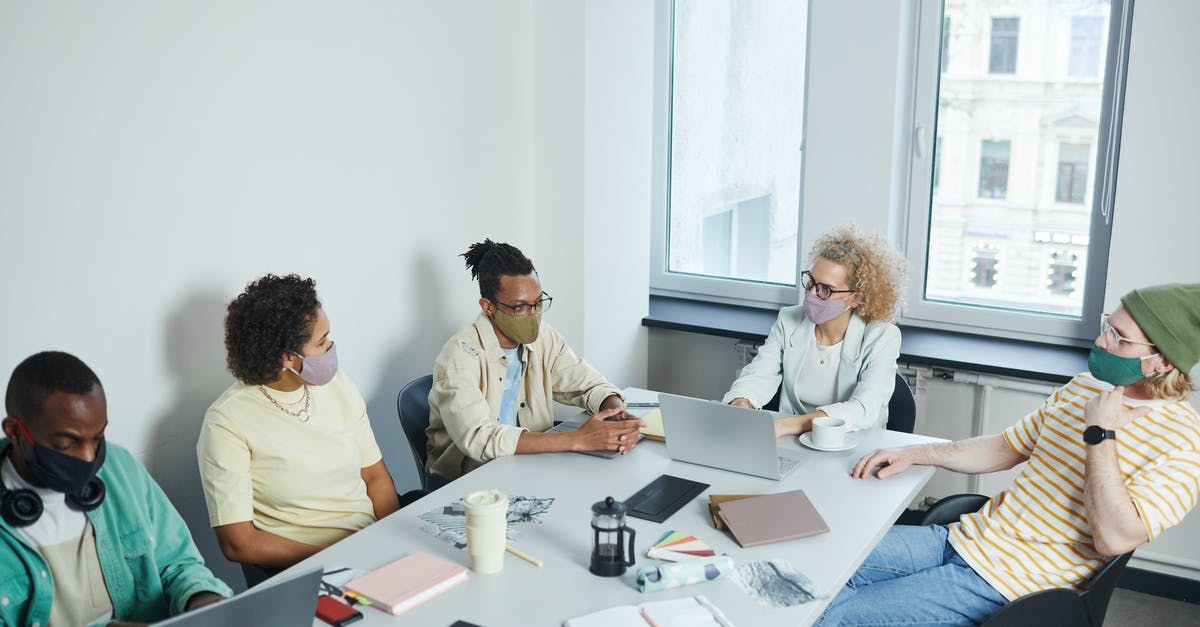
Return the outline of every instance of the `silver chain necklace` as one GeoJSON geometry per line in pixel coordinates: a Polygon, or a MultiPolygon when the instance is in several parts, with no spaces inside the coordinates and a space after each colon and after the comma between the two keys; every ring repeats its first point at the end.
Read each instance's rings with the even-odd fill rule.
{"type": "Polygon", "coordinates": [[[310,398],[309,391],[307,385],[303,386],[303,396],[304,406],[299,410],[294,412],[286,408],[278,401],[269,394],[264,385],[258,385],[259,389],[270,402],[281,411],[289,415],[297,418],[300,422],[305,423],[309,421],[311,417],[309,410],[310,398]]]}

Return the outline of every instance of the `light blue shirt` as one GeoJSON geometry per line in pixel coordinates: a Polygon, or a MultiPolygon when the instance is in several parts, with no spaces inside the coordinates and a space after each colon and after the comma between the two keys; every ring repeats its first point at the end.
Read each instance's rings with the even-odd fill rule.
{"type": "Polygon", "coordinates": [[[517,413],[517,399],[519,395],[520,385],[523,375],[523,364],[520,357],[523,346],[519,345],[511,349],[505,348],[501,349],[507,357],[508,367],[505,379],[504,392],[501,401],[499,415],[500,424],[518,426],[517,413]]]}

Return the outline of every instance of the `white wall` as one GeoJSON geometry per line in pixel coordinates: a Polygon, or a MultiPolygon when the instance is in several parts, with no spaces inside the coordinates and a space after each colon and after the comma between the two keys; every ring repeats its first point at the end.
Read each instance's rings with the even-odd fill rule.
{"type": "MultiPolygon", "coordinates": [[[[477,291],[457,254],[485,235],[533,248],[531,30],[529,6],[526,2],[194,3],[127,2],[119,5],[7,3],[0,24],[0,230],[0,292],[4,299],[0,367],[4,378],[21,359],[43,349],[63,349],[78,355],[98,371],[109,395],[110,439],[131,449],[146,464],[187,520],[195,538],[219,575],[240,586],[241,575],[220,557],[207,524],[193,451],[200,421],[208,404],[232,381],[224,367],[222,323],[225,304],[250,280],[268,271],[313,276],[332,322],[343,367],[360,386],[398,489],[415,487],[411,456],[395,415],[395,396],[404,382],[428,371],[443,339],[477,312],[477,291]]],[[[533,249],[542,267],[557,265],[533,249]]]]}

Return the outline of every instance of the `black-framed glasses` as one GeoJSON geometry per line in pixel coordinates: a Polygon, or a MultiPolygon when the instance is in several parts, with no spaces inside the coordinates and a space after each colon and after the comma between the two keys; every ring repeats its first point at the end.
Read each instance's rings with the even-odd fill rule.
{"type": "Polygon", "coordinates": [[[835,294],[842,293],[852,293],[858,290],[838,290],[833,288],[833,286],[823,283],[816,282],[808,270],[801,272],[801,284],[805,291],[813,291],[815,286],[815,295],[822,300],[827,300],[835,294]]]}
{"type": "Polygon", "coordinates": [[[526,317],[534,313],[540,313],[549,309],[554,299],[547,293],[543,291],[539,299],[531,304],[524,304],[512,305],[501,302],[493,298],[489,300],[496,305],[501,305],[511,310],[513,316],[519,318],[526,317]]]}

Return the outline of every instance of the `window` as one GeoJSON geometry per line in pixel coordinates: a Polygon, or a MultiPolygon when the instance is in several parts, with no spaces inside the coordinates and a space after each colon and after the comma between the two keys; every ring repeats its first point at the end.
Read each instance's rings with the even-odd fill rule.
{"type": "Polygon", "coordinates": [[[1047,286],[1048,291],[1052,294],[1064,296],[1070,296],[1076,289],[1075,285],[1078,267],[1079,255],[1074,251],[1058,249],[1051,253],[1047,286]]]}
{"type": "Polygon", "coordinates": [[[977,288],[990,289],[996,285],[999,268],[999,251],[996,247],[989,245],[976,245],[973,251],[970,274],[970,284],[977,288]]]}
{"type": "Polygon", "coordinates": [[[983,198],[993,198],[1002,199],[1006,197],[1008,182],[1009,159],[1011,148],[1011,142],[1007,140],[998,141],[992,140],[984,140],[981,146],[978,197],[983,198]]]}
{"type": "Polygon", "coordinates": [[[991,18],[991,31],[989,69],[989,74],[1015,74],[1016,68],[1019,33],[1020,18],[991,18]]]}
{"type": "Polygon", "coordinates": [[[1094,338],[1103,304],[1115,178],[1131,17],[1127,0],[1078,3],[1012,0],[1003,3],[1008,16],[988,16],[984,5],[966,0],[919,1],[913,106],[914,121],[907,224],[907,248],[912,270],[902,321],[907,324],[1052,342],[1081,344],[1094,338]],[[941,73],[938,60],[944,54],[946,23],[954,24],[954,50],[987,51],[988,74],[941,73]],[[1022,58],[1022,81],[1007,80],[1016,71],[1019,34],[1023,29],[1039,52],[1022,58]],[[1094,52],[1096,80],[1081,80],[1075,75],[1085,73],[1094,52]],[[921,137],[935,137],[933,151],[923,149],[921,137]]]}
{"type": "Polygon", "coordinates": [[[1101,55],[1104,43],[1104,17],[1089,17],[1073,17],[1072,22],[1068,76],[1074,78],[1093,79],[1100,77],[1101,55]]]}
{"type": "Polygon", "coordinates": [[[716,300],[781,304],[796,302],[806,51],[807,3],[790,0],[760,0],[738,3],[679,0],[659,4],[659,18],[670,27],[659,33],[661,46],[670,52],[661,56],[656,86],[666,106],[656,114],[656,135],[665,139],[661,153],[656,153],[656,215],[651,286],[656,293],[698,295],[716,300]]]}
{"type": "Polygon", "coordinates": [[[1071,144],[1065,143],[1059,145],[1058,171],[1056,189],[1056,202],[1083,204],[1086,193],[1086,187],[1088,175],[1088,163],[1090,155],[1090,146],[1086,144],[1071,144]]]}

